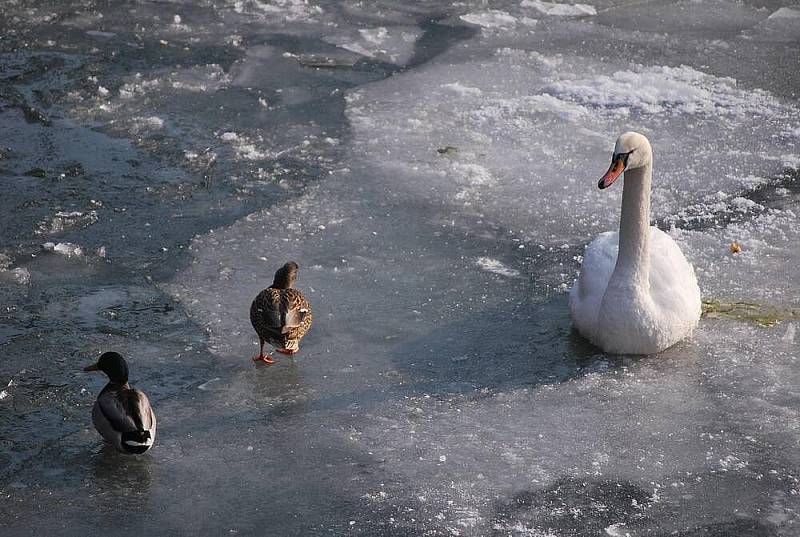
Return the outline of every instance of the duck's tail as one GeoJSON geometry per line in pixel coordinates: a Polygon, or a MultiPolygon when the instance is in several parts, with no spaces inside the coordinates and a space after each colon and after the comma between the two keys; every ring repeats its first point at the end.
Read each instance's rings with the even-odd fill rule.
{"type": "Polygon", "coordinates": [[[121,443],[124,449],[130,453],[139,454],[143,453],[151,447],[153,443],[153,439],[150,431],[142,430],[138,431],[133,431],[122,433],[121,443]]]}

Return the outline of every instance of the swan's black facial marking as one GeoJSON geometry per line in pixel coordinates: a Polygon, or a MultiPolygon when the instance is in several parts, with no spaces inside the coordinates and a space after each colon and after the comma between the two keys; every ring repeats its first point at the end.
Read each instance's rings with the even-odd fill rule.
{"type": "Polygon", "coordinates": [[[616,181],[619,176],[624,172],[627,166],[628,158],[633,152],[633,150],[625,153],[615,153],[612,157],[611,165],[605,175],[600,180],[597,187],[601,190],[607,188],[616,181]]]}
{"type": "Polygon", "coordinates": [[[621,159],[624,165],[627,166],[627,162],[629,157],[635,150],[636,149],[633,149],[628,152],[615,154],[612,158],[612,160],[617,159],[617,158],[621,159]]]}

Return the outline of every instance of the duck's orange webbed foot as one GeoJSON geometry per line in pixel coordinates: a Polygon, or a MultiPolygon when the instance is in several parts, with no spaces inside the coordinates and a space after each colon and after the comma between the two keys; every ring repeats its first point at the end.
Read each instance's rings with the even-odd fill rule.
{"type": "Polygon", "coordinates": [[[285,355],[293,355],[300,351],[298,350],[293,350],[280,348],[276,348],[275,351],[285,355]]]}
{"type": "Polygon", "coordinates": [[[262,362],[268,365],[271,365],[277,362],[274,360],[269,354],[265,355],[264,354],[260,354],[252,357],[253,362],[262,362]]]}

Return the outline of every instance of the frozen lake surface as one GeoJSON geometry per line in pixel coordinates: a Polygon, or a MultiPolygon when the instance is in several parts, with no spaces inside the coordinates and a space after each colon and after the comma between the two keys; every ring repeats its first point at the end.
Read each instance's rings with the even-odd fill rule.
{"type": "Polygon", "coordinates": [[[797,285],[800,271],[800,4],[780,0],[558,3],[541,0],[443,2],[260,0],[117,2],[14,0],[0,4],[0,531],[4,535],[102,535],[669,536],[797,536],[800,532],[800,380],[797,285]],[[591,346],[573,332],[566,297],[590,238],[617,225],[622,188],[596,189],[619,132],[645,132],[655,148],[653,222],[673,236],[693,264],[706,300],[753,303],[761,316],[783,318],[772,327],[730,316],[704,318],[691,338],[656,356],[610,356],[591,346]],[[81,371],[105,349],[128,356],[134,385],[149,393],[160,421],[156,447],[143,457],[125,458],[105,450],[90,421],[90,406],[105,380],[81,371]],[[247,318],[251,299],[290,258],[301,265],[298,286],[313,303],[315,324],[298,355],[269,368],[251,364],[258,342],[247,318]]]}

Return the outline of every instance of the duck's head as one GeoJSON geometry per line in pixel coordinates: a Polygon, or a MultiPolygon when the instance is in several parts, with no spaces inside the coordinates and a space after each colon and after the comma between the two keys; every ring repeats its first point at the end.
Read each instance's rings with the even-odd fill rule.
{"type": "Polygon", "coordinates": [[[128,383],[128,366],[124,358],[119,354],[115,352],[105,352],[100,357],[96,363],[84,368],[84,371],[101,371],[105,373],[112,382],[122,384],[128,383]]]}
{"type": "Polygon", "coordinates": [[[293,287],[297,278],[297,274],[299,269],[299,265],[291,260],[277,270],[275,274],[274,281],[271,287],[278,289],[288,289],[293,287]]]}
{"type": "Polygon", "coordinates": [[[652,149],[648,140],[644,135],[634,132],[626,132],[619,136],[616,142],[611,164],[608,170],[598,183],[599,189],[604,189],[608,187],[616,181],[624,171],[639,168],[652,163],[652,149]]]}

